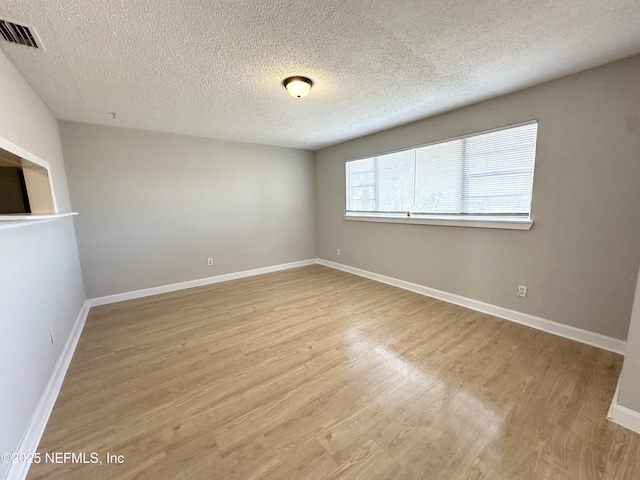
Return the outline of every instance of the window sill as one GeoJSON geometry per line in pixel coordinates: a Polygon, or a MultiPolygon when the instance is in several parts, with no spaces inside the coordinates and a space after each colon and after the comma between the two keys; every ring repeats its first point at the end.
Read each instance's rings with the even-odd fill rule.
{"type": "Polygon", "coordinates": [[[409,217],[402,215],[393,216],[389,215],[388,216],[354,213],[351,212],[344,215],[345,220],[370,222],[415,224],[445,226],[483,228],[521,230],[530,230],[534,222],[529,218],[507,217],[471,216],[460,217],[454,216],[413,216],[409,217]]]}
{"type": "Polygon", "coordinates": [[[22,214],[0,215],[0,229],[28,225],[77,215],[77,212],[71,212],[67,213],[45,214],[22,214]]]}

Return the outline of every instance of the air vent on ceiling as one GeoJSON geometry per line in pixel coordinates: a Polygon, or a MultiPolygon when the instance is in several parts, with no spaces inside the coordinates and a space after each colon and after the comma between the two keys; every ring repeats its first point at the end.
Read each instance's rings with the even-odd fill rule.
{"type": "Polygon", "coordinates": [[[5,40],[14,43],[24,45],[35,48],[41,48],[36,39],[39,38],[38,37],[34,29],[25,25],[21,25],[8,20],[0,19],[0,33],[5,40]]]}

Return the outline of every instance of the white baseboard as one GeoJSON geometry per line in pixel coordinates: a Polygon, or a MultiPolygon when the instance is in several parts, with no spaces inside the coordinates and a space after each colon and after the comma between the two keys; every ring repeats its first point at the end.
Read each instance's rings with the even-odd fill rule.
{"type": "MultiPolygon", "coordinates": [[[[222,282],[315,264],[317,259],[307,260],[272,266],[167,285],[130,292],[91,299],[85,301],[77,317],[68,339],[54,368],[53,372],[37,405],[16,453],[35,453],[37,449],[49,418],[54,407],[65,376],[71,361],[91,307],[132,299],[222,282]]],[[[25,463],[11,464],[3,480],[25,480],[31,464],[25,463]]]]}
{"type": "Polygon", "coordinates": [[[461,306],[508,320],[566,338],[624,355],[626,342],[600,334],[562,324],[549,320],[476,300],[413,283],[334,262],[322,259],[317,259],[318,264],[350,273],[417,293],[461,306]]]}
{"type": "MultiPolygon", "coordinates": [[[[67,341],[56,364],[52,375],[37,405],[25,434],[16,452],[21,453],[35,453],[55,403],[87,318],[90,307],[128,300],[258,275],[315,264],[319,264],[414,292],[532,327],[547,332],[624,355],[625,342],[620,340],[537,317],[420,285],[322,259],[305,260],[167,285],[90,299],[84,302],[67,341]]],[[[617,393],[610,409],[611,420],[631,430],[640,433],[640,413],[616,404],[617,393]]],[[[6,474],[5,480],[25,480],[30,464],[24,464],[12,464],[6,474]]]]}
{"type": "MultiPolygon", "coordinates": [[[[90,307],[89,302],[85,301],[76,319],[69,336],[54,368],[53,372],[37,405],[24,435],[16,451],[19,454],[31,454],[36,452],[40,441],[54,406],[83,329],[90,307]]],[[[27,475],[30,465],[29,463],[16,463],[11,465],[5,476],[5,480],[23,480],[27,475]]]]}
{"type": "Polygon", "coordinates": [[[89,299],[90,306],[98,306],[155,295],[223,282],[238,279],[269,273],[316,264],[316,259],[309,259],[307,260],[299,261],[227,274],[209,277],[144,289],[128,292],[89,299]]]}
{"type": "Polygon", "coordinates": [[[612,404],[609,420],[615,423],[636,433],[640,434],[640,412],[635,411],[620,405],[617,402],[617,395],[616,395],[612,404]]]}
{"type": "Polygon", "coordinates": [[[613,415],[613,410],[617,403],[617,402],[622,375],[621,372],[618,377],[616,388],[606,417],[607,419],[611,420],[613,415]]]}
{"type": "Polygon", "coordinates": [[[620,383],[622,376],[620,374],[616,388],[607,417],[611,421],[640,435],[640,413],[618,404],[618,399],[620,383]]]}

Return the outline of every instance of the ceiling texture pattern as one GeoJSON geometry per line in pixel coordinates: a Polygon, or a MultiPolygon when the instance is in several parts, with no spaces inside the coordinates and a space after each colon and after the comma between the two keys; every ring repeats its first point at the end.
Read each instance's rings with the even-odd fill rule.
{"type": "Polygon", "coordinates": [[[35,27],[43,43],[44,51],[0,41],[0,47],[59,119],[314,150],[493,97],[626,57],[640,52],[640,4],[639,0],[136,0],[2,0],[0,17],[35,27]],[[290,75],[305,75],[315,82],[310,95],[300,100],[289,96],[281,82],[290,75]],[[118,112],[115,121],[109,112],[118,112]]]}

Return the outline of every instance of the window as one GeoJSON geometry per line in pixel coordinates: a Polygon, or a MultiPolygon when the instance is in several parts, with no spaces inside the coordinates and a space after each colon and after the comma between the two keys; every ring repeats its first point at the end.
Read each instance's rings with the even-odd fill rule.
{"type": "Polygon", "coordinates": [[[384,221],[506,228],[530,229],[532,224],[530,217],[537,132],[537,121],[455,138],[418,147],[346,163],[346,219],[351,220],[384,221]]]}

